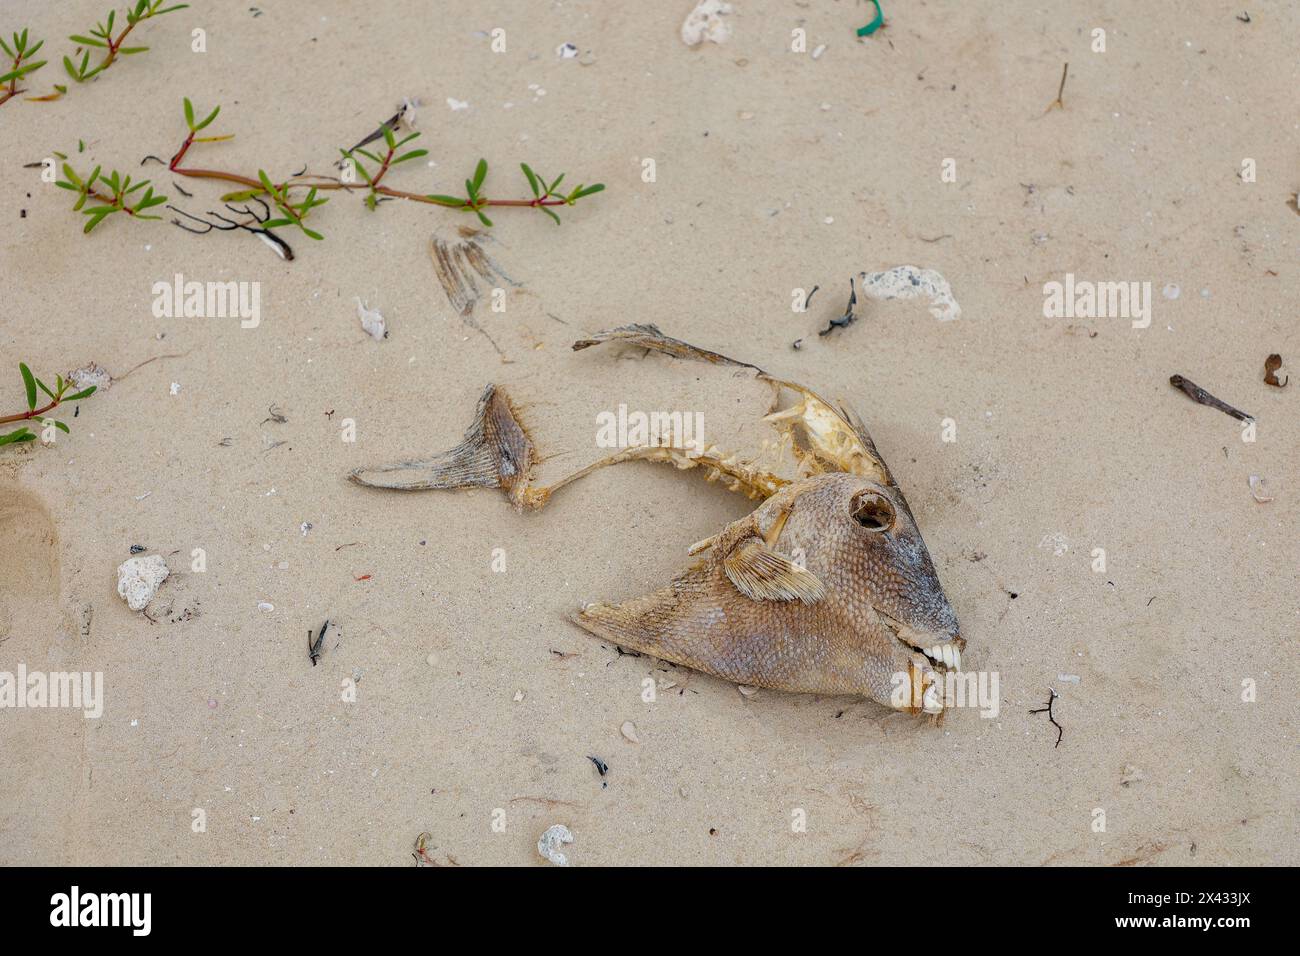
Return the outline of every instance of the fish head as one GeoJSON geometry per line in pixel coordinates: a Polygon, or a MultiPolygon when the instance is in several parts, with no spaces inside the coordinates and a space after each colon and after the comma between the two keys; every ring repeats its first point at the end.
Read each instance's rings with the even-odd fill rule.
{"type": "Polygon", "coordinates": [[[824,583],[827,603],[860,628],[865,666],[871,674],[871,697],[881,700],[887,682],[897,685],[900,661],[923,693],[939,683],[943,671],[958,670],[966,643],[912,512],[897,485],[854,474],[832,473],[797,482],[756,509],[757,531],[770,537],[778,522],[782,522],[775,540],[781,552],[800,554],[808,570],[824,583]]]}

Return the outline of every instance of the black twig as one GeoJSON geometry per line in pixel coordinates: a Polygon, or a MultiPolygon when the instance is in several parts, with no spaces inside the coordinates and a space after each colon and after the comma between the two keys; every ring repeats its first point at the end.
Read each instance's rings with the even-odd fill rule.
{"type": "Polygon", "coordinates": [[[200,235],[206,234],[215,229],[221,231],[243,230],[249,232],[268,244],[282,258],[290,261],[294,259],[293,251],[287,242],[273,232],[259,225],[270,219],[271,213],[269,205],[259,197],[253,196],[250,200],[260,205],[260,211],[254,211],[248,204],[240,208],[227,203],[225,208],[236,215],[246,217],[259,224],[255,226],[248,222],[238,222],[214,211],[209,210],[206,214],[214,221],[195,216],[169,204],[165,207],[206,228],[201,229],[188,226],[176,219],[171,220],[172,224],[188,232],[200,235]]]}
{"type": "Polygon", "coordinates": [[[323,653],[323,641],[330,622],[327,618],[321,627],[318,635],[313,644],[311,631],[309,628],[308,635],[309,641],[308,645],[309,651],[309,656],[312,662],[315,667],[323,653]]]}
{"type": "Polygon", "coordinates": [[[1055,690],[1049,687],[1049,699],[1045,707],[1035,709],[1031,709],[1028,713],[1032,715],[1046,712],[1048,714],[1050,723],[1058,729],[1058,736],[1054,748],[1058,747],[1063,737],[1063,727],[1055,720],[1053,709],[1055,701],[1059,696],[1055,690]]]}

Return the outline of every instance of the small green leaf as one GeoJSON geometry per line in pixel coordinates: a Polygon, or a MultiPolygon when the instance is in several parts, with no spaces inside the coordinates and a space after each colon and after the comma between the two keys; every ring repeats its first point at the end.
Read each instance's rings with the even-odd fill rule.
{"type": "Polygon", "coordinates": [[[195,132],[203,129],[212,123],[218,115],[221,108],[219,104],[208,116],[195,127],[195,132]]]}
{"type": "Polygon", "coordinates": [[[39,378],[35,378],[35,382],[40,389],[53,400],[57,401],[58,400],[55,395],[39,378]]]}
{"type": "Polygon", "coordinates": [[[0,77],[0,84],[2,84],[21,77],[38,69],[45,65],[46,61],[35,61],[37,62],[28,63],[0,77]]]}
{"type": "MultiPolygon", "coordinates": [[[[12,59],[15,55],[14,51],[4,41],[3,37],[0,37],[0,49],[3,49],[6,55],[12,59]]],[[[15,42],[17,41],[17,37],[15,34],[15,42]]]]}
{"type": "Polygon", "coordinates": [[[99,39],[78,35],[71,35],[69,39],[83,46],[88,46],[102,48],[107,48],[108,44],[99,39]]]}
{"type": "Polygon", "coordinates": [[[389,126],[385,125],[381,127],[381,128],[385,141],[389,149],[391,150],[395,149],[396,145],[395,138],[392,130],[389,126]]]}
{"type": "Polygon", "coordinates": [[[237,202],[246,201],[265,192],[263,189],[246,189],[225,194],[220,197],[222,202],[237,202]]]}
{"type": "Polygon", "coordinates": [[[465,203],[464,199],[452,196],[436,194],[428,194],[425,198],[443,205],[456,206],[463,206],[465,203]]]}
{"type": "Polygon", "coordinates": [[[183,100],[184,115],[188,126],[191,131],[195,130],[194,122],[195,122],[193,106],[190,100],[186,96],[183,100]]]}
{"type": "Polygon", "coordinates": [[[540,190],[537,178],[527,163],[521,163],[520,166],[528,181],[535,198],[540,198],[540,190]]]}
{"type": "Polygon", "coordinates": [[[547,207],[541,206],[540,209],[554,220],[557,226],[561,224],[561,219],[553,210],[547,207]]]}
{"type": "Polygon", "coordinates": [[[475,193],[481,187],[485,179],[488,170],[488,166],[485,159],[480,159],[475,170],[473,180],[475,193]]]}
{"type": "Polygon", "coordinates": [[[47,421],[53,423],[56,428],[62,431],[66,434],[70,434],[70,431],[67,425],[61,421],[54,419],[48,419],[47,421]]]}
{"type": "Polygon", "coordinates": [[[23,427],[4,435],[0,435],[0,446],[12,443],[24,442],[34,440],[36,436],[29,431],[27,427],[23,427]]]}
{"type": "Polygon", "coordinates": [[[475,212],[479,219],[485,226],[491,228],[493,225],[492,221],[481,211],[476,209],[475,212]]]}
{"type": "Polygon", "coordinates": [[[322,240],[324,237],[320,234],[304,226],[299,226],[306,235],[314,240],[322,240]]]}
{"type": "Polygon", "coordinates": [[[26,397],[29,411],[34,410],[36,406],[37,396],[37,388],[35,379],[28,366],[24,363],[20,363],[20,372],[23,379],[26,391],[26,397]]]}
{"type": "Polygon", "coordinates": [[[597,183],[590,186],[580,187],[570,198],[574,200],[603,191],[605,188],[604,184],[597,183]]]}
{"type": "Polygon", "coordinates": [[[116,207],[112,206],[100,206],[81,211],[86,215],[90,217],[83,231],[86,235],[102,222],[106,217],[114,212],[118,211],[116,207]]]}
{"type": "Polygon", "coordinates": [[[64,401],[71,402],[81,400],[88,397],[96,391],[97,386],[90,386],[85,389],[65,398],[64,401]]]}
{"type": "Polygon", "coordinates": [[[130,55],[148,51],[151,48],[144,46],[138,47],[123,47],[119,48],[118,52],[123,55],[130,55]]]}
{"type": "Polygon", "coordinates": [[[267,230],[293,224],[294,221],[288,218],[281,217],[281,218],[272,219],[267,221],[262,224],[262,228],[267,230]]]}
{"type": "Polygon", "coordinates": [[[403,154],[392,161],[392,165],[427,155],[428,151],[424,149],[415,149],[403,154]]]}

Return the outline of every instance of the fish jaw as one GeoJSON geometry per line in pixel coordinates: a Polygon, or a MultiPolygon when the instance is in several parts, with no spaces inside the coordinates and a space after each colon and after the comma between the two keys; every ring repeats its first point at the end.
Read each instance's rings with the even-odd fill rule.
{"type": "Polygon", "coordinates": [[[908,647],[918,651],[934,663],[950,670],[958,671],[962,669],[962,653],[966,647],[966,639],[959,634],[940,631],[924,631],[913,628],[877,610],[898,641],[908,647]]]}

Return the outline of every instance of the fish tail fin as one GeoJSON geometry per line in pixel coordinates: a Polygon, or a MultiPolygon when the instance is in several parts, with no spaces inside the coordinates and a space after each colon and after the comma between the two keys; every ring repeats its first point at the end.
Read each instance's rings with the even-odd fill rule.
{"type": "Polygon", "coordinates": [[[523,427],[505,390],[490,384],[479,400],[474,419],[460,444],[428,459],[403,461],[381,466],[354,470],[348,477],[355,483],[372,487],[401,490],[451,489],[475,487],[501,488],[518,509],[530,504],[527,484],[535,459],[532,442],[523,427]]]}

